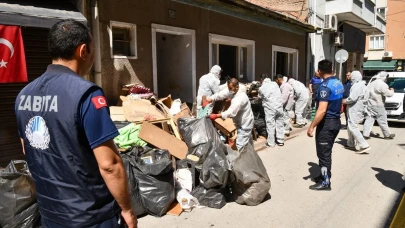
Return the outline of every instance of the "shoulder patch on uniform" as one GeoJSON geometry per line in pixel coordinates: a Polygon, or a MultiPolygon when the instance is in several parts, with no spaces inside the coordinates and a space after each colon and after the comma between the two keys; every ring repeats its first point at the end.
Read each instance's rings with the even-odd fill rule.
{"type": "Polygon", "coordinates": [[[98,96],[94,97],[91,99],[93,104],[94,105],[96,109],[100,109],[104,107],[107,107],[107,103],[105,97],[103,96],[98,96]]]}
{"type": "Polygon", "coordinates": [[[320,91],[320,95],[323,99],[324,98],[327,96],[327,92],[325,91],[320,91]]]}

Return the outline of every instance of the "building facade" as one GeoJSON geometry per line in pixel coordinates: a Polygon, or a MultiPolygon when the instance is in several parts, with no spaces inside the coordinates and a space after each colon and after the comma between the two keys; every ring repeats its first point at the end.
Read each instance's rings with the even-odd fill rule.
{"type": "Polygon", "coordinates": [[[279,73],[304,80],[306,76],[306,52],[307,34],[314,31],[313,26],[304,23],[274,12],[263,7],[244,1],[176,0],[172,1],[152,0],[147,1],[135,0],[123,0],[119,1],[105,0],[97,2],[92,7],[97,10],[98,20],[92,20],[93,32],[93,36],[99,34],[100,64],[100,74],[96,75],[94,79],[104,90],[110,104],[116,104],[120,94],[121,86],[130,83],[138,83],[150,88],[161,97],[171,94],[173,98],[180,98],[183,102],[191,103],[195,101],[199,78],[210,71],[211,66],[218,64],[223,68],[223,76],[237,77],[243,81],[255,81],[262,72],[271,75],[279,73]]]}
{"type": "MultiPolygon", "coordinates": [[[[312,56],[309,57],[310,60],[311,70],[316,70],[316,63],[323,59],[329,59],[334,60],[336,52],[341,49],[345,49],[349,54],[347,60],[343,65],[342,72],[339,72],[339,64],[335,61],[335,69],[336,75],[341,77],[344,82],[344,76],[346,71],[358,70],[362,72],[362,67],[365,53],[364,48],[367,34],[385,34],[386,21],[377,14],[378,4],[383,5],[379,0],[337,0],[333,1],[319,0],[310,0],[308,4],[309,12],[308,22],[319,28],[318,32],[310,35],[309,44],[312,56]]],[[[308,73],[312,75],[313,71],[308,73]]]]}
{"type": "Polygon", "coordinates": [[[387,2],[383,1],[378,5],[378,18],[384,18],[387,22],[386,34],[371,34],[367,36],[365,52],[366,50],[366,62],[364,62],[363,68],[367,77],[371,77],[380,71],[404,71],[405,63],[405,25],[404,27],[405,19],[405,2],[401,1],[388,0],[387,2]]]}

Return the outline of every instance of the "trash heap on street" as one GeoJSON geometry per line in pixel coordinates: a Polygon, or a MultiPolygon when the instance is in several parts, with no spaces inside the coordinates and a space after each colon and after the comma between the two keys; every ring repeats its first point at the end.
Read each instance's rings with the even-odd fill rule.
{"type": "MultiPolygon", "coordinates": [[[[137,85],[133,85],[126,88],[128,95],[121,96],[118,106],[110,106],[110,115],[120,133],[114,140],[122,158],[127,175],[130,190],[131,202],[134,211],[138,216],[148,214],[159,217],[166,214],[179,215],[184,211],[190,211],[194,208],[205,207],[220,209],[228,202],[235,202],[239,204],[254,206],[260,204],[268,194],[271,184],[265,168],[260,158],[254,150],[253,145],[248,145],[239,152],[235,148],[236,129],[231,119],[217,119],[214,123],[208,118],[197,119],[193,116],[189,106],[178,99],[172,100],[170,95],[161,99],[157,99],[150,89],[137,85]]],[[[17,227],[34,227],[39,221],[39,213],[36,201],[34,184],[25,161],[12,161],[6,169],[0,171],[0,227],[6,228],[17,227]]],[[[214,113],[222,112],[230,105],[229,100],[215,103],[214,113]]]]}
{"type": "MultiPolygon", "coordinates": [[[[238,152],[235,147],[236,129],[231,119],[218,119],[214,122],[207,118],[195,118],[189,106],[178,99],[172,100],[170,95],[158,100],[154,95],[147,97],[134,93],[135,89],[129,89],[129,95],[119,97],[123,105],[110,107],[111,115],[121,135],[114,140],[119,148],[126,169],[131,190],[132,205],[137,215],[148,214],[159,217],[166,214],[179,215],[184,211],[190,211],[194,208],[205,207],[220,209],[228,202],[235,202],[246,205],[253,206],[260,204],[265,198],[270,188],[270,181],[265,168],[260,158],[254,150],[253,145],[247,145],[242,151],[238,152]]],[[[229,101],[215,102],[213,113],[219,113],[227,109],[230,105],[229,101]]],[[[140,89],[136,91],[143,93],[140,89]]]]}

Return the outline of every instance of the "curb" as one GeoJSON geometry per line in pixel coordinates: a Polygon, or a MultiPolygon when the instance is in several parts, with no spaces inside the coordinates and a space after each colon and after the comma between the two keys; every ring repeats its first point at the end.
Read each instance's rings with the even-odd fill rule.
{"type": "MultiPolygon", "coordinates": [[[[297,135],[302,132],[307,130],[310,125],[310,123],[308,123],[305,127],[301,128],[293,128],[293,130],[291,132],[290,136],[285,138],[285,142],[286,141],[290,140],[299,136],[297,135]]],[[[265,138],[258,138],[254,143],[254,148],[256,152],[259,152],[264,150],[268,147],[265,146],[266,142],[265,138]]]]}

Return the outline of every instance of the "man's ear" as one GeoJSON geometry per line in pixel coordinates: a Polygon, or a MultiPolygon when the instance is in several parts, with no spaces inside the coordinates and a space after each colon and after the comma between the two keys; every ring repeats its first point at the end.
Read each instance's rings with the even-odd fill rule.
{"type": "Polygon", "coordinates": [[[85,44],[80,44],[77,48],[76,50],[78,57],[82,59],[83,60],[85,60],[87,58],[88,54],[88,46],[85,44]]]}

